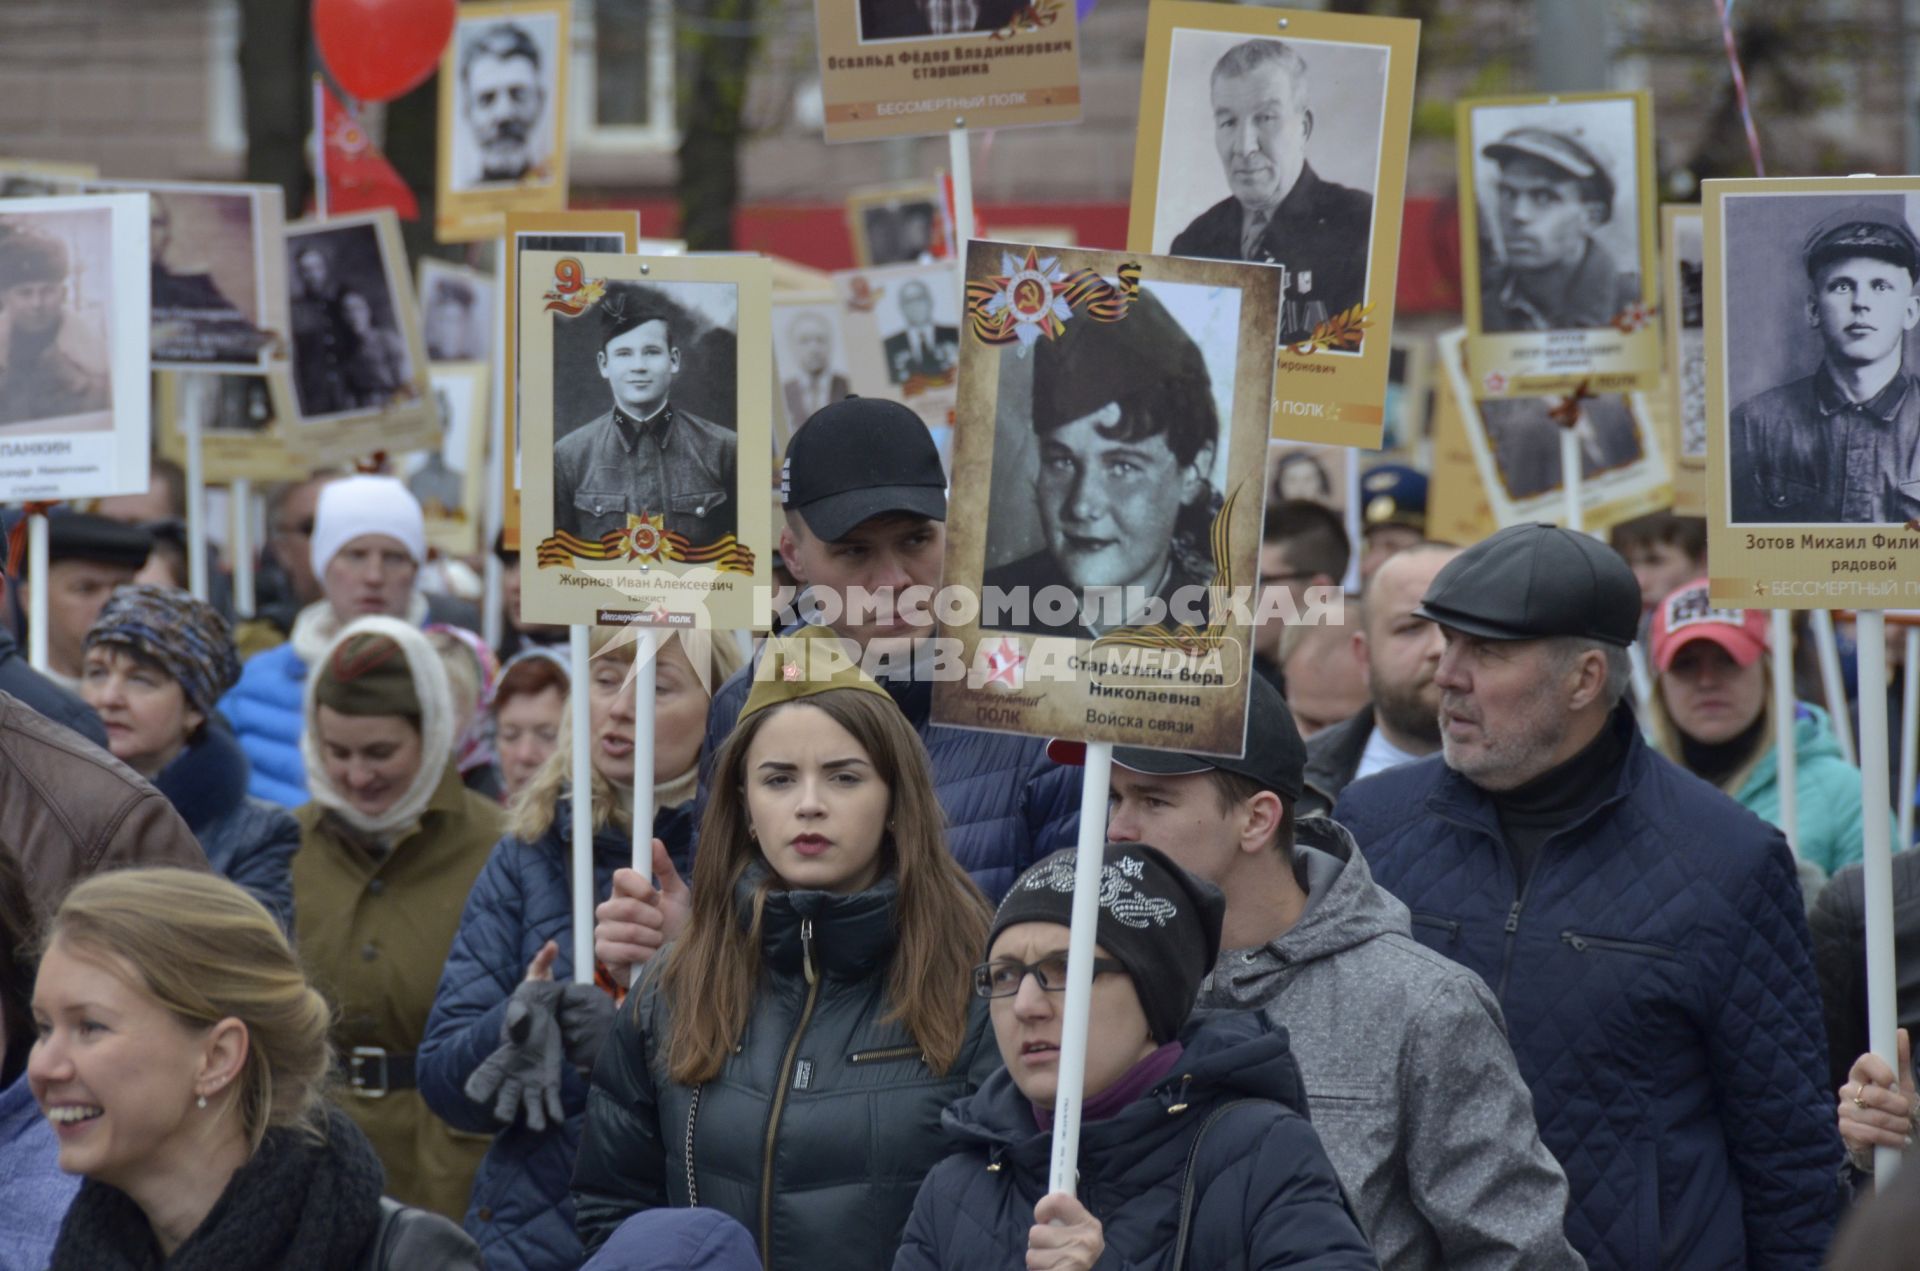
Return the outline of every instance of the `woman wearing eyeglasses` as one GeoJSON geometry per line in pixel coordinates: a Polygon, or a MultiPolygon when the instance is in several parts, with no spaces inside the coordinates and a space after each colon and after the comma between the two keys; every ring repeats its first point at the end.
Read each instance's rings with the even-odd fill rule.
{"type": "Polygon", "coordinates": [[[950,1271],[1019,1266],[1064,1271],[1109,1267],[1238,1271],[1249,1268],[1376,1268],[1378,1263],[1346,1205],[1333,1169],[1305,1115],[1307,1101],[1285,1037],[1255,1011],[1191,1017],[1199,985],[1218,957],[1225,903],[1217,888],[1185,872],[1152,846],[1110,845],[1102,871],[1075,1194],[1050,1191],[1051,1135],[1058,1081],[1075,853],[1056,852],[1020,877],[994,917],[986,962],[975,971],[976,992],[990,1000],[992,1027],[1005,1068],[944,1114],[954,1153],[930,1173],[915,1204],[894,1271],[950,1271]]]}
{"type": "Polygon", "coordinates": [[[714,761],[687,911],[672,943],[650,962],[599,1054],[573,1184],[577,1227],[590,1254],[630,1215],[660,1207],[703,1206],[721,1210],[752,1232],[767,1271],[881,1271],[890,1266],[921,1179],[943,1153],[940,1111],[973,1089],[999,1062],[972,993],[972,959],[988,928],[986,901],[947,849],[924,748],[890,696],[846,660],[833,634],[817,629],[770,643],[737,725],[714,761]]]}

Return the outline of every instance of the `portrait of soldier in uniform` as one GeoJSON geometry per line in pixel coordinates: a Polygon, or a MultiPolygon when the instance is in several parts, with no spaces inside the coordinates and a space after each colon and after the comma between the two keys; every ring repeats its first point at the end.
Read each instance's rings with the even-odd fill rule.
{"type": "MultiPolygon", "coordinates": [[[[994,565],[1000,521],[989,527],[984,585],[989,606],[1025,588],[1027,622],[1017,601],[1006,611],[1017,620],[1000,625],[983,616],[983,627],[1082,638],[1101,634],[1092,623],[1108,616],[1097,593],[1121,589],[1123,613],[1138,614],[1153,596],[1173,605],[1184,588],[1204,588],[1215,575],[1209,535],[1222,498],[1213,481],[1214,461],[1224,441],[1212,380],[1199,346],[1151,290],[1142,289],[1124,320],[1107,324],[1076,316],[1058,338],[1038,340],[1032,350],[1031,426],[1039,456],[1028,478],[1044,546],[1026,555],[994,565]],[[1035,598],[1048,587],[1065,587],[1082,601],[1078,615],[1055,627],[1035,598]]],[[[1189,611],[1175,608],[1163,621],[1176,622],[1189,611]]],[[[1002,399],[1002,420],[1018,416],[1002,399]]]]}
{"type": "Polygon", "coordinates": [[[1604,328],[1642,298],[1637,261],[1621,262],[1601,237],[1602,228],[1614,220],[1620,199],[1614,169],[1601,145],[1576,130],[1521,125],[1479,149],[1498,168],[1491,194],[1481,205],[1493,207],[1499,241],[1482,249],[1480,279],[1482,331],[1490,333],[1604,328]]]}
{"type": "Polygon", "coordinates": [[[257,327],[253,315],[224,291],[205,261],[183,262],[174,259],[176,245],[175,220],[183,211],[201,224],[200,243],[208,244],[207,221],[214,227],[247,226],[247,254],[251,256],[251,208],[245,195],[229,194],[190,195],[152,189],[150,199],[151,306],[153,319],[152,356],[158,362],[238,363],[255,361],[269,337],[257,327]]]}
{"type": "Polygon", "coordinates": [[[460,123],[451,188],[456,190],[541,179],[541,167],[551,154],[552,50],[544,49],[534,32],[551,23],[500,21],[461,27],[457,95],[460,123]]]}
{"type": "MultiPolygon", "coordinates": [[[[33,218],[0,215],[0,425],[54,419],[105,411],[112,405],[107,359],[98,339],[74,318],[70,252],[67,242],[34,226],[33,218]]],[[[94,268],[107,268],[104,255],[94,268]]],[[[82,212],[67,219],[97,215],[82,212]]]]}
{"type": "Polygon", "coordinates": [[[1373,202],[1371,194],[1320,177],[1308,159],[1316,119],[1307,60],[1291,43],[1256,37],[1234,45],[1214,63],[1209,79],[1214,147],[1230,194],[1197,216],[1172,238],[1169,254],[1272,264],[1283,267],[1282,343],[1307,339],[1317,323],[1365,301],[1373,202]]]}
{"type": "Polygon", "coordinates": [[[1920,321],[1920,301],[1914,291],[1920,273],[1920,242],[1903,214],[1878,204],[1846,204],[1816,224],[1805,238],[1800,252],[1805,279],[1795,279],[1806,333],[1822,352],[1817,369],[1740,401],[1729,414],[1730,520],[1735,523],[1902,524],[1920,514],[1920,389],[1905,362],[1907,335],[1920,321]]]}
{"type": "Polygon", "coordinates": [[[867,40],[939,37],[997,30],[1008,25],[1027,4],[1025,0],[858,0],[861,38],[867,40]]]}
{"type": "Polygon", "coordinates": [[[780,365],[791,372],[783,377],[783,395],[790,429],[798,428],[817,411],[851,393],[848,376],[834,365],[836,339],[832,322],[826,314],[817,309],[803,309],[795,312],[787,325],[780,365]]]}
{"type": "Polygon", "coordinates": [[[915,377],[934,378],[949,374],[957,365],[959,354],[959,331],[957,326],[937,324],[933,292],[927,282],[913,277],[901,285],[898,294],[898,310],[905,328],[883,338],[884,351],[890,382],[904,385],[915,377]]]}
{"type": "Polygon", "coordinates": [[[287,232],[287,253],[293,290],[291,298],[291,355],[296,406],[302,418],[383,410],[412,383],[414,368],[377,228],[371,223],[320,224],[287,232]]]}
{"type": "Polygon", "coordinates": [[[596,309],[571,321],[597,324],[596,366],[612,398],[604,413],[560,437],[553,453],[555,530],[591,542],[626,526],[628,516],[663,516],[665,531],[681,535],[695,548],[736,533],[738,510],[734,503],[737,447],[736,431],[674,405],[673,392],[691,336],[688,316],[653,287],[611,282],[596,309]]]}
{"type": "Polygon", "coordinates": [[[466,361],[483,359],[487,351],[476,317],[478,297],[474,283],[457,276],[435,276],[429,281],[423,307],[422,328],[429,359],[435,361],[466,361]]]}

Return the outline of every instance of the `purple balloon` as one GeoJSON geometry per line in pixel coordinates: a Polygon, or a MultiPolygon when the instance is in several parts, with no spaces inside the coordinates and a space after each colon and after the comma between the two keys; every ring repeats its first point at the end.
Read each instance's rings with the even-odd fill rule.
{"type": "Polygon", "coordinates": [[[1077,18],[1083,23],[1096,6],[1099,0],[1077,0],[1077,18]]]}

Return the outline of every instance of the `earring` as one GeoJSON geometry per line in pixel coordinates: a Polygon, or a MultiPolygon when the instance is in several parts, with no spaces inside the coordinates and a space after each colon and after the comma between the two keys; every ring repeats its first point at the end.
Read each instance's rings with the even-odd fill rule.
{"type": "Polygon", "coordinates": [[[757,828],[750,824],[748,830],[748,836],[750,841],[757,841],[757,828]]]}
{"type": "Polygon", "coordinates": [[[207,1106],[207,1101],[206,1096],[202,1095],[197,1097],[196,1102],[196,1106],[200,1109],[204,1110],[207,1106]]]}

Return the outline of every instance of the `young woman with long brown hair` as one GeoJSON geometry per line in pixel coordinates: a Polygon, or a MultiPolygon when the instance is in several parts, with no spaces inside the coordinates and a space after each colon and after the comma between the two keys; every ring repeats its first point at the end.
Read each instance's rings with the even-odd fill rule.
{"type": "Polygon", "coordinates": [[[830,633],[810,632],[770,647],[737,726],[717,757],[696,857],[690,914],[676,942],[650,963],[599,1058],[574,1183],[577,1225],[590,1253],[630,1214],[664,1206],[709,1206],[729,1214],[753,1231],[768,1271],[889,1268],[921,1179],[942,1154],[940,1112],[999,1065],[983,1013],[971,1008],[971,951],[982,946],[988,922],[985,899],[947,851],[924,749],[890,697],[845,660],[830,633]]]}

